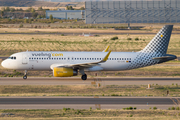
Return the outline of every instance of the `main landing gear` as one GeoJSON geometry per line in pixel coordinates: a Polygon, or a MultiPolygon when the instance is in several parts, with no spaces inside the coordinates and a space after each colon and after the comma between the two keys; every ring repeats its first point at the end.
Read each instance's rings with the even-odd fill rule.
{"type": "Polygon", "coordinates": [[[85,74],[84,69],[80,69],[79,71],[82,75],[81,79],[84,80],[86,80],[87,79],[87,75],[85,74]]]}
{"type": "Polygon", "coordinates": [[[85,74],[83,75],[82,75],[81,79],[84,80],[88,79],[87,78],[87,75],[85,74]]]}
{"type": "Polygon", "coordinates": [[[23,77],[24,80],[28,79],[27,78],[27,71],[26,69],[23,77]]]}

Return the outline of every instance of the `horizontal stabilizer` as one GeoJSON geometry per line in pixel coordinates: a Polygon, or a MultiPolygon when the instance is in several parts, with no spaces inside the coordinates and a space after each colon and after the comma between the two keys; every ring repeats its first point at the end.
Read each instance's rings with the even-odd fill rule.
{"type": "Polygon", "coordinates": [[[156,59],[164,59],[173,58],[177,59],[173,56],[161,56],[163,57],[159,57],[151,58],[155,60],[156,59]]]}

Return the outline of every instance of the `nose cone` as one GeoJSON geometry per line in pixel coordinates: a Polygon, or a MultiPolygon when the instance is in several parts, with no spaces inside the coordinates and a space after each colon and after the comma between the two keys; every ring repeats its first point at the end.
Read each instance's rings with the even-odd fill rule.
{"type": "Polygon", "coordinates": [[[1,67],[2,66],[5,68],[9,67],[8,66],[7,60],[5,60],[1,63],[1,67]]]}

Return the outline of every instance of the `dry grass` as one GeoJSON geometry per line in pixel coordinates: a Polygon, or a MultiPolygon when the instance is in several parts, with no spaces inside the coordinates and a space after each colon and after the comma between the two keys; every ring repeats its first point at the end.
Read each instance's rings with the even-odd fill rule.
{"type": "Polygon", "coordinates": [[[93,85],[1,85],[0,88],[0,96],[92,96],[96,95],[101,96],[136,96],[141,97],[143,96],[166,97],[167,90],[169,90],[170,94],[168,95],[171,97],[180,97],[180,88],[177,83],[173,85],[163,85],[165,86],[159,85],[152,85],[152,88],[154,89],[146,89],[147,87],[147,85],[109,85],[103,86],[99,88],[93,85]]]}
{"type": "MultiPolygon", "coordinates": [[[[77,6],[75,7],[72,5],[73,8],[78,9],[82,7],[85,7],[85,3],[83,2],[48,2],[42,1],[44,2],[40,1],[36,1],[32,3],[31,3],[28,5],[26,6],[32,6],[32,8],[35,8],[33,9],[37,10],[39,9],[37,8],[42,6],[43,9],[47,9],[54,10],[58,8],[66,8],[66,5],[69,4],[74,4],[77,6]]],[[[20,7],[10,6],[10,8],[20,9],[20,8],[24,10],[26,10],[31,7],[20,7]]],[[[0,6],[0,10],[5,7],[7,6],[0,6]]]]}
{"type": "MultiPolygon", "coordinates": [[[[30,51],[100,51],[104,50],[107,45],[110,45],[110,49],[113,51],[138,51],[144,48],[150,41],[154,36],[155,35],[129,35],[131,36],[123,35],[115,35],[120,38],[117,40],[110,40],[114,35],[104,35],[97,37],[89,37],[71,36],[51,35],[28,35],[26,34],[22,35],[18,35],[10,34],[8,35],[0,35],[0,55],[3,56],[8,56],[13,53],[23,51],[29,50],[30,51]],[[134,40],[137,36],[140,40],[138,41],[134,40]],[[127,40],[128,36],[132,38],[132,40],[127,40]]],[[[178,56],[180,55],[180,48],[179,35],[172,35],[168,50],[169,55],[170,54],[174,54],[178,56]]]]}
{"type": "MultiPolygon", "coordinates": [[[[118,33],[116,34],[125,33],[133,33],[135,32],[136,34],[137,30],[130,30],[132,31],[126,30],[117,30],[119,31],[112,29],[76,29],[78,28],[74,29],[49,29],[51,28],[47,29],[41,29],[25,28],[0,28],[0,33],[8,32],[13,33],[27,33],[38,32],[36,31],[41,32],[48,32],[52,33],[54,32],[58,32],[73,33],[71,34],[76,33],[89,33],[93,32],[98,33],[111,33],[109,32],[114,33],[118,33]]],[[[42,26],[46,27],[49,25],[45,24],[41,24],[37,25],[36,23],[36,26],[42,26]]],[[[147,31],[138,31],[138,33],[147,33],[147,31]]],[[[25,26],[27,25],[29,26],[33,26],[30,24],[25,24],[25,26]]],[[[53,27],[54,26],[58,26],[55,24],[50,25],[53,27]]],[[[19,23],[17,26],[19,27],[19,23]]],[[[151,33],[153,32],[148,32],[151,33]]],[[[66,26],[65,24],[64,26],[66,26]]]]}
{"type": "Polygon", "coordinates": [[[78,119],[79,120],[84,119],[82,120],[90,119],[97,120],[101,119],[110,120],[108,119],[117,120],[121,119],[126,120],[162,120],[166,119],[167,120],[177,120],[179,119],[179,115],[178,111],[168,110],[119,110],[121,109],[114,110],[108,109],[110,110],[87,110],[83,109],[77,110],[72,109],[68,110],[62,110],[64,109],[56,110],[47,110],[49,109],[41,110],[36,109],[34,110],[30,109],[30,110],[19,109],[16,109],[12,110],[0,110],[0,113],[10,113],[13,115],[4,115],[6,116],[0,115],[0,117],[2,120],[7,119],[15,120],[28,119],[78,119]]]}

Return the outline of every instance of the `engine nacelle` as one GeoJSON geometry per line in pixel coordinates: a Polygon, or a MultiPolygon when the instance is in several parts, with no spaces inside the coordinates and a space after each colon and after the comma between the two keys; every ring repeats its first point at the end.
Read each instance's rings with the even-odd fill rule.
{"type": "Polygon", "coordinates": [[[74,70],[71,68],[60,67],[60,68],[55,67],[53,70],[53,73],[54,77],[67,77],[76,76],[78,74],[77,70],[74,70]]]}

